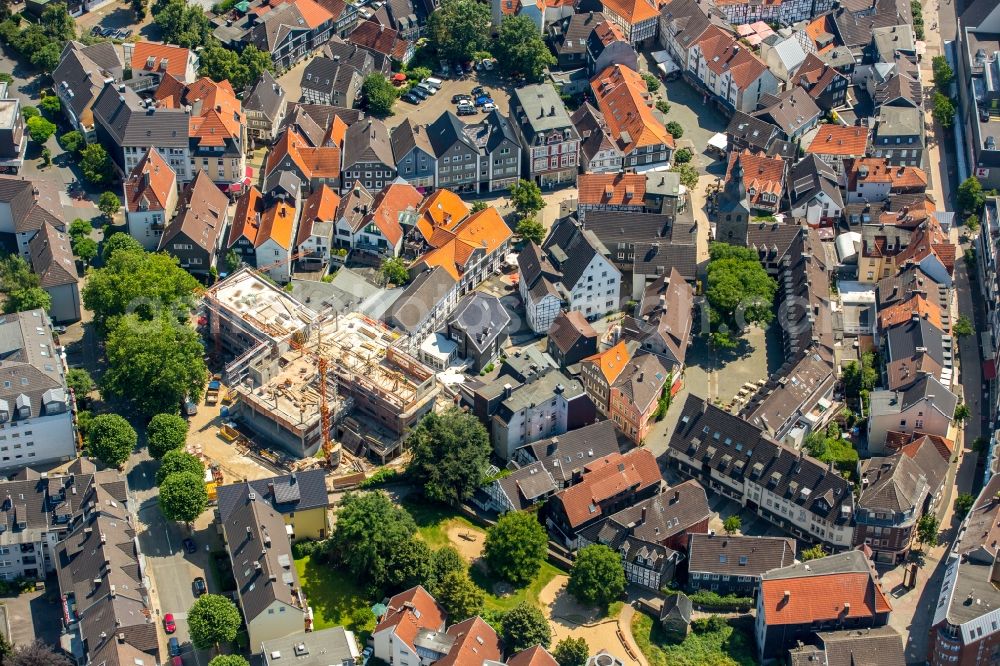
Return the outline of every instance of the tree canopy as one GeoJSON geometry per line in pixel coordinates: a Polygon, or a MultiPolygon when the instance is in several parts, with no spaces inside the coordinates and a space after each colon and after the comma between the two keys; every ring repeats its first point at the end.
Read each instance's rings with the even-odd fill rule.
{"type": "Polygon", "coordinates": [[[567,589],[572,595],[585,604],[605,607],[612,602],[621,598],[625,591],[626,581],[620,555],[614,550],[603,544],[593,544],[579,550],[571,570],[567,589]]]}
{"type": "Polygon", "coordinates": [[[585,639],[581,637],[579,638],[566,637],[557,644],[553,652],[553,656],[560,666],[584,666],[589,657],[589,648],[585,639]]]}
{"type": "Polygon", "coordinates": [[[179,315],[187,313],[200,286],[197,280],[179,266],[177,259],[164,253],[149,253],[137,250],[114,251],[102,268],[92,271],[82,294],[85,307],[94,312],[94,318],[103,325],[108,325],[113,318],[130,313],[141,319],[150,320],[162,312],[179,315]]]}
{"type": "Polygon", "coordinates": [[[193,646],[201,650],[209,649],[222,643],[228,643],[234,640],[242,622],[239,611],[232,601],[223,596],[214,594],[205,594],[196,601],[188,613],[187,621],[193,646]]]}
{"type": "Polygon", "coordinates": [[[546,230],[543,224],[532,218],[527,217],[520,220],[517,225],[515,230],[517,234],[527,241],[540,245],[545,241],[546,230]]]}
{"type": "Polygon", "coordinates": [[[423,418],[411,432],[408,441],[412,454],[408,472],[416,482],[422,484],[424,496],[434,501],[456,505],[469,498],[483,484],[489,464],[489,457],[492,450],[486,429],[474,415],[453,408],[439,414],[433,411],[423,418]]]}
{"type": "Polygon", "coordinates": [[[180,472],[167,475],[160,485],[158,498],[160,509],[164,516],[169,520],[188,523],[193,523],[207,507],[208,497],[203,477],[190,472],[180,472]]]}
{"type": "Polygon", "coordinates": [[[182,448],[186,441],[188,430],[188,422],[179,415],[171,413],[161,413],[153,416],[146,428],[146,432],[149,452],[152,457],[158,459],[163,458],[168,452],[182,448]]]}
{"type": "Polygon", "coordinates": [[[415,523],[407,511],[393,503],[386,493],[378,492],[349,493],[344,496],[338,508],[336,525],[329,541],[330,553],[357,579],[368,581],[380,588],[388,582],[390,577],[389,570],[395,550],[411,540],[416,531],[415,523]]]}
{"type": "Polygon", "coordinates": [[[164,42],[192,49],[208,45],[211,34],[211,26],[203,9],[197,5],[189,5],[183,0],[158,0],[153,7],[154,22],[160,28],[161,37],[164,42]]]}
{"type": "Polygon", "coordinates": [[[823,462],[832,463],[842,472],[852,474],[856,471],[859,456],[851,441],[842,437],[839,425],[832,421],[825,432],[819,431],[810,433],[803,443],[803,447],[809,454],[823,462]]]}
{"type": "Polygon", "coordinates": [[[440,57],[452,61],[470,61],[477,51],[485,50],[490,43],[491,21],[491,14],[489,5],[473,0],[443,0],[437,10],[430,14],[428,21],[428,34],[433,45],[440,57]]]}
{"type": "Polygon", "coordinates": [[[954,502],[954,508],[959,517],[962,518],[972,509],[975,504],[975,497],[968,493],[962,493],[957,496],[954,502]]]}
{"type": "Polygon", "coordinates": [[[98,209],[110,220],[117,214],[121,207],[121,201],[115,193],[108,191],[102,193],[98,202],[98,209]]]}
{"type": "Polygon", "coordinates": [[[925,546],[933,547],[938,544],[939,521],[934,514],[925,514],[919,520],[917,526],[917,538],[918,542],[925,546]]]}
{"type": "Polygon", "coordinates": [[[750,248],[735,246],[722,243],[713,243],[710,248],[710,260],[708,264],[706,298],[711,307],[710,320],[713,326],[713,341],[721,346],[735,346],[734,337],[744,324],[756,323],[762,325],[769,323],[775,317],[772,309],[777,288],[777,282],[769,276],[761,264],[755,251],[750,248]]]}
{"type": "Polygon", "coordinates": [[[251,45],[238,52],[227,48],[215,40],[211,42],[200,54],[199,74],[220,82],[227,79],[235,91],[243,91],[257,82],[264,71],[273,71],[273,62],[268,52],[262,51],[251,45]]]}
{"type": "Polygon", "coordinates": [[[72,390],[78,402],[86,401],[88,393],[95,388],[95,384],[92,378],[86,369],[80,368],[70,368],[66,374],[66,379],[68,387],[72,390]]]}
{"type": "Polygon", "coordinates": [[[32,140],[39,144],[44,144],[57,131],[57,126],[47,119],[41,116],[36,116],[27,120],[25,124],[27,130],[32,140]]]}
{"type": "Polygon", "coordinates": [[[47,311],[51,308],[51,297],[45,290],[41,289],[39,276],[34,272],[23,258],[16,254],[11,254],[0,259],[0,289],[6,297],[4,304],[4,313],[14,313],[40,308],[47,311]]]}
{"type": "Polygon", "coordinates": [[[727,517],[724,521],[723,527],[727,534],[733,534],[740,531],[742,525],[742,521],[739,515],[734,514],[727,517]]]}
{"type": "Polygon", "coordinates": [[[111,179],[113,169],[111,159],[103,145],[95,142],[85,145],[80,151],[80,158],[79,165],[85,180],[96,185],[103,184],[111,179]]]}
{"type": "Polygon", "coordinates": [[[935,91],[932,99],[932,114],[935,121],[944,129],[950,129],[953,124],[955,112],[955,108],[950,98],[938,91],[935,91]]]}
{"type": "Polygon", "coordinates": [[[441,581],[448,574],[453,572],[462,573],[467,573],[468,568],[466,562],[454,547],[449,545],[440,548],[434,551],[431,556],[430,571],[426,586],[433,595],[437,596],[436,588],[438,581],[441,581]]]}
{"type": "Polygon", "coordinates": [[[465,571],[451,571],[438,581],[433,592],[435,599],[447,613],[451,624],[457,623],[481,613],[485,597],[483,590],[476,585],[465,571]]]}
{"type": "Polygon", "coordinates": [[[972,322],[966,315],[960,315],[960,316],[953,326],[953,333],[960,337],[966,337],[974,334],[974,328],[972,322]]]}
{"type": "Polygon", "coordinates": [[[546,68],[555,64],[556,60],[542,38],[537,25],[532,18],[526,15],[506,16],[500,27],[498,38],[492,46],[501,71],[510,74],[522,74],[530,81],[535,82],[540,81],[546,68]]]}
{"type": "Polygon", "coordinates": [[[130,250],[143,251],[143,246],[135,238],[128,234],[123,232],[115,232],[103,241],[101,252],[104,261],[108,262],[110,257],[116,252],[120,250],[130,250]]]}
{"type": "Polygon", "coordinates": [[[200,398],[207,376],[204,358],[205,350],[196,331],[189,326],[177,323],[164,315],[152,321],[143,321],[138,316],[131,314],[120,318],[108,337],[106,343],[107,370],[103,376],[101,388],[105,394],[128,400],[144,415],[177,411],[185,395],[196,401],[200,398]]]}
{"type": "Polygon", "coordinates": [[[510,189],[510,198],[513,206],[520,217],[532,217],[545,207],[545,202],[539,187],[534,181],[530,180],[521,179],[510,189]]]}
{"type": "Polygon", "coordinates": [[[938,90],[945,91],[954,79],[954,73],[945,56],[941,55],[932,58],[932,64],[934,84],[938,90]]]}
{"type": "Polygon", "coordinates": [[[73,666],[73,662],[62,654],[57,652],[41,641],[36,640],[31,643],[16,648],[12,655],[3,657],[3,666],[73,666]]]}
{"type": "Polygon", "coordinates": [[[420,539],[412,538],[398,544],[391,554],[387,574],[386,586],[393,591],[399,591],[411,588],[418,584],[424,585],[431,576],[431,551],[426,542],[420,539]]]}
{"type": "Polygon", "coordinates": [[[208,666],[250,666],[248,661],[243,657],[239,655],[218,655],[211,660],[208,664],[208,666]]]}
{"type": "Polygon", "coordinates": [[[127,461],[137,443],[137,434],[127,420],[118,414],[103,414],[94,418],[89,428],[87,446],[89,454],[97,458],[110,467],[119,468],[127,461]]]}
{"type": "Polygon", "coordinates": [[[817,544],[800,552],[800,559],[804,562],[825,557],[827,553],[823,549],[822,545],[817,544]]]}
{"type": "Polygon", "coordinates": [[[488,529],[484,546],[484,558],[491,570],[500,577],[516,586],[524,586],[535,577],[546,557],[548,537],[545,529],[534,514],[522,512],[512,512],[501,516],[495,525],[488,529]]]}
{"type": "Polygon", "coordinates": [[[367,76],[362,83],[361,96],[369,113],[379,117],[385,117],[393,114],[393,107],[399,92],[383,74],[376,72],[367,76]]]}
{"type": "Polygon", "coordinates": [[[969,177],[961,183],[957,189],[957,200],[960,207],[967,213],[979,213],[985,203],[986,195],[979,180],[974,175],[969,177]]]}
{"type": "Polygon", "coordinates": [[[517,652],[539,644],[547,649],[551,642],[551,628],[548,621],[539,608],[529,602],[522,602],[504,615],[502,622],[502,635],[506,649],[511,653],[517,652]]]}
{"type": "Polygon", "coordinates": [[[168,476],[180,473],[190,473],[196,475],[200,478],[204,477],[205,468],[203,462],[196,456],[183,450],[175,449],[166,452],[162,457],[161,464],[156,473],[156,480],[157,484],[161,484],[168,476]]]}

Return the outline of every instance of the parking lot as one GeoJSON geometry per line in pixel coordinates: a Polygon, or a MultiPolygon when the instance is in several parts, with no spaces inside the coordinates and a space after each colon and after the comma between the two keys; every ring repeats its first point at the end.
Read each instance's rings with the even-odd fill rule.
{"type": "MultiPolygon", "coordinates": [[[[481,72],[459,79],[452,78],[443,80],[441,88],[439,92],[415,106],[403,100],[398,100],[395,105],[393,115],[386,119],[386,124],[390,128],[397,126],[406,119],[415,124],[430,124],[446,111],[456,112],[458,106],[451,101],[453,96],[459,94],[471,95],[472,90],[479,85],[485,88],[493,100],[498,110],[504,115],[509,115],[509,91],[499,77],[489,72],[481,72]]],[[[462,121],[471,124],[477,122],[484,114],[480,112],[475,115],[461,116],[462,121]]]]}

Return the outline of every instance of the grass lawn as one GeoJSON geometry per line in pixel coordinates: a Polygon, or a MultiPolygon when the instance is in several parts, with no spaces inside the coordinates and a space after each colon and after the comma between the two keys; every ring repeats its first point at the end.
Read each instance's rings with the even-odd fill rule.
{"type": "MultiPolygon", "coordinates": [[[[507,611],[515,607],[523,601],[527,601],[537,606],[539,597],[542,590],[555,576],[567,573],[544,561],[538,574],[525,588],[511,590],[509,594],[498,596],[492,593],[499,580],[486,571],[485,566],[475,566],[470,569],[470,576],[475,583],[486,591],[484,607],[488,611],[507,611]]],[[[509,584],[501,583],[501,585],[510,588],[509,584]]]]}
{"type": "Polygon", "coordinates": [[[636,611],[632,623],[632,635],[651,666],[702,666],[709,663],[715,666],[751,666],[756,663],[752,635],[745,620],[732,621],[720,631],[701,633],[692,632],[680,643],[669,643],[660,624],[644,613],[636,611]]]}
{"type": "Polygon", "coordinates": [[[355,632],[360,642],[364,644],[374,627],[374,617],[370,611],[371,606],[375,603],[356,582],[346,574],[335,569],[331,566],[312,562],[310,556],[294,561],[308,605],[312,607],[314,614],[314,628],[318,630],[333,626],[342,626],[355,632]]]}
{"type": "Polygon", "coordinates": [[[428,503],[419,503],[411,501],[404,501],[403,506],[410,513],[417,525],[418,533],[431,549],[435,550],[450,544],[447,534],[449,528],[456,526],[483,534],[484,530],[458,514],[451,507],[428,503]]]}

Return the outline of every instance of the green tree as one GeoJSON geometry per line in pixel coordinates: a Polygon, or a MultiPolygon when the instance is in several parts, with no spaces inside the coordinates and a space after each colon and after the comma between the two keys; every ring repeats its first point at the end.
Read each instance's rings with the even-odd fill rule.
{"type": "Polygon", "coordinates": [[[468,569],[466,562],[453,546],[444,546],[433,552],[431,556],[431,564],[429,576],[426,585],[427,589],[437,598],[437,583],[450,573],[467,573],[468,569]]]}
{"type": "Polygon", "coordinates": [[[487,203],[483,201],[475,201],[472,205],[470,212],[470,214],[474,214],[482,211],[487,209],[488,207],[487,203]]]}
{"type": "Polygon", "coordinates": [[[690,163],[676,163],[670,169],[671,172],[678,173],[681,184],[690,190],[694,190],[698,186],[699,178],[699,172],[690,163]]]}
{"type": "Polygon", "coordinates": [[[502,622],[502,635],[505,646],[510,653],[518,652],[538,644],[547,649],[551,641],[551,629],[549,623],[539,608],[528,602],[522,602],[504,615],[502,622]]]}
{"type": "Polygon", "coordinates": [[[149,454],[156,459],[162,459],[168,452],[180,449],[185,445],[189,427],[187,420],[174,413],[161,413],[153,416],[146,428],[149,454]]]}
{"type": "Polygon", "coordinates": [[[43,167],[47,167],[51,165],[52,155],[51,150],[48,146],[44,146],[41,151],[40,155],[43,162],[43,167]]]}
{"type": "Polygon", "coordinates": [[[838,423],[832,422],[826,432],[820,431],[810,433],[803,443],[803,448],[811,455],[824,462],[833,462],[840,471],[853,474],[856,468],[859,456],[857,452],[848,440],[842,438],[838,423]]]}
{"type": "Polygon", "coordinates": [[[606,607],[612,602],[621,598],[625,591],[626,581],[620,555],[614,550],[603,544],[593,544],[579,550],[571,570],[567,590],[583,604],[606,607]]]}
{"type": "Polygon", "coordinates": [[[98,208],[105,216],[108,220],[112,220],[120,209],[121,205],[121,201],[117,195],[109,191],[105,191],[100,197],[98,203],[98,208]]]}
{"type": "Polygon", "coordinates": [[[585,639],[581,637],[577,638],[567,637],[558,642],[554,650],[553,656],[560,666],[584,666],[590,655],[589,647],[585,639]]]}
{"type": "Polygon", "coordinates": [[[526,15],[506,16],[501,25],[498,37],[493,46],[501,71],[508,74],[520,73],[533,82],[540,81],[545,70],[557,62],[543,40],[534,20],[526,15]]]}
{"type": "Polygon", "coordinates": [[[723,527],[727,534],[733,534],[740,531],[742,526],[741,518],[738,515],[734,514],[729,516],[724,520],[723,527]]]}
{"type": "Polygon", "coordinates": [[[457,623],[481,613],[485,598],[484,592],[473,582],[465,571],[451,571],[438,581],[433,593],[436,600],[446,612],[450,623],[457,623]]]}
{"type": "Polygon", "coordinates": [[[78,402],[85,402],[89,393],[95,388],[95,383],[86,369],[80,368],[72,368],[67,371],[66,377],[67,385],[73,392],[78,402]]]}
{"type": "Polygon", "coordinates": [[[409,280],[409,274],[405,262],[401,259],[397,257],[383,259],[380,268],[380,272],[383,278],[387,282],[399,286],[406,284],[409,280]]]}
{"type": "Polygon", "coordinates": [[[955,409],[954,416],[954,420],[964,423],[970,418],[971,412],[968,406],[964,403],[959,403],[955,409]]]}
{"type": "Polygon", "coordinates": [[[542,210],[546,205],[539,187],[534,181],[521,179],[510,189],[510,199],[519,217],[523,218],[532,217],[538,212],[542,210]]]}
{"type": "Polygon", "coordinates": [[[86,144],[85,138],[82,133],[76,130],[71,130],[61,135],[58,140],[59,144],[69,153],[74,154],[78,153],[86,144]]]}
{"type": "Polygon", "coordinates": [[[328,544],[331,554],[357,579],[370,582],[380,589],[390,578],[389,568],[395,550],[412,539],[416,531],[415,523],[409,513],[394,504],[386,493],[378,492],[349,493],[344,496],[338,508],[336,525],[328,544]]]}
{"type": "Polygon", "coordinates": [[[193,523],[207,507],[208,497],[203,477],[189,472],[179,472],[167,476],[159,485],[159,504],[162,514],[169,520],[187,523],[193,523]]]}
{"type": "Polygon", "coordinates": [[[116,232],[104,240],[102,247],[101,254],[104,261],[108,262],[113,254],[120,250],[128,250],[143,251],[143,246],[135,238],[128,234],[123,232],[116,232]]]}
{"type": "Polygon", "coordinates": [[[203,358],[205,351],[197,333],[189,326],[176,323],[166,315],[151,321],[143,321],[133,314],[121,318],[111,331],[106,342],[107,369],[102,379],[102,390],[105,394],[129,401],[143,414],[149,415],[176,410],[186,395],[197,401],[200,397],[207,377],[207,371],[203,358]]]}
{"type": "Polygon", "coordinates": [[[685,164],[689,163],[693,159],[693,155],[691,150],[687,148],[681,148],[674,152],[674,156],[673,154],[675,164],[685,164]]]}
{"type": "Polygon", "coordinates": [[[218,655],[211,660],[208,664],[208,666],[250,666],[249,662],[244,657],[237,655],[218,655]]]}
{"type": "Polygon", "coordinates": [[[36,116],[28,120],[25,124],[32,140],[39,144],[44,144],[56,132],[57,128],[55,124],[41,116],[36,116]]]}
{"type": "Polygon", "coordinates": [[[970,214],[965,218],[964,225],[972,236],[978,233],[980,227],[980,223],[978,215],[970,214]]]}
{"type": "Polygon", "coordinates": [[[800,552],[800,559],[804,562],[822,558],[826,556],[826,554],[821,545],[817,544],[800,552]]]}
{"type": "Polygon", "coordinates": [[[512,584],[519,587],[524,586],[536,576],[546,557],[548,537],[546,531],[533,513],[511,512],[502,516],[495,525],[488,529],[484,546],[484,558],[490,569],[497,575],[512,584]]]}
{"type": "Polygon", "coordinates": [[[96,320],[104,327],[112,323],[112,319],[130,313],[141,319],[153,319],[163,312],[175,310],[185,312],[192,304],[195,293],[200,287],[198,281],[178,265],[177,259],[163,253],[149,253],[135,249],[118,251],[106,259],[105,266],[91,272],[82,294],[85,307],[93,312],[96,320]]]}
{"type": "Polygon", "coordinates": [[[974,328],[972,323],[967,316],[961,314],[960,316],[953,326],[953,333],[960,337],[966,337],[974,334],[974,328]]]}
{"type": "Polygon", "coordinates": [[[47,292],[40,288],[39,276],[33,272],[25,260],[18,255],[13,254],[0,258],[0,289],[6,296],[3,309],[6,314],[36,309],[42,309],[48,311],[51,307],[51,297],[47,292]]]}
{"type": "Polygon", "coordinates": [[[707,280],[706,299],[711,307],[710,320],[715,331],[732,339],[741,328],[743,323],[765,325],[773,319],[773,303],[777,288],[777,282],[768,275],[758,259],[756,251],[748,248],[714,242],[710,247],[710,258],[707,269],[707,280]]]}
{"type": "Polygon", "coordinates": [[[684,132],[683,127],[681,124],[675,121],[669,121],[665,126],[666,130],[676,139],[682,138],[684,132]]]}
{"type": "Polygon", "coordinates": [[[62,113],[62,104],[59,98],[53,94],[49,94],[41,99],[39,105],[39,109],[47,116],[51,119],[57,118],[62,113]]]}
{"type": "Polygon", "coordinates": [[[950,98],[940,92],[935,91],[933,95],[933,109],[932,114],[935,121],[944,129],[950,129],[953,124],[955,109],[953,104],[950,98]]]}
{"type": "Polygon", "coordinates": [[[660,89],[661,85],[660,81],[654,74],[645,73],[640,75],[646,85],[648,92],[653,93],[657,92],[660,89]]]}
{"type": "Polygon", "coordinates": [[[242,81],[232,82],[235,89],[242,90],[251,86],[257,82],[265,71],[274,73],[274,68],[273,61],[269,52],[261,50],[250,44],[240,52],[240,63],[245,71],[246,80],[242,81]]]}
{"type": "Polygon", "coordinates": [[[975,504],[975,497],[967,493],[962,493],[956,497],[954,504],[954,508],[960,519],[965,517],[974,506],[975,504]]]}
{"type": "Polygon", "coordinates": [[[32,118],[40,116],[40,112],[37,107],[31,106],[24,106],[21,111],[23,120],[26,122],[32,118]]]}
{"type": "Polygon", "coordinates": [[[945,56],[941,55],[932,58],[932,64],[934,84],[938,90],[945,91],[950,85],[954,78],[954,73],[945,56]]]}
{"type": "MultiPolygon", "coordinates": [[[[76,28],[74,19],[68,12],[66,3],[62,2],[46,4],[41,14],[39,24],[48,37],[59,42],[64,42],[76,38],[76,28]]],[[[61,50],[61,43],[56,46],[61,50]]]]}
{"type": "Polygon", "coordinates": [[[30,60],[32,64],[47,74],[51,74],[59,64],[61,51],[59,45],[53,42],[49,42],[31,53],[30,60]]]}
{"type": "Polygon", "coordinates": [[[97,242],[88,236],[71,239],[71,246],[73,253],[86,265],[98,255],[98,247],[97,242]]]}
{"type": "Polygon", "coordinates": [[[96,142],[88,144],[80,150],[80,158],[79,165],[85,180],[96,185],[102,184],[110,180],[112,172],[112,163],[109,155],[101,144],[96,142]]]}
{"type": "Polygon", "coordinates": [[[161,31],[161,37],[164,42],[178,45],[187,48],[195,48],[208,45],[211,34],[211,27],[205,14],[201,7],[196,5],[189,5],[183,0],[168,0],[164,3],[158,2],[154,3],[153,11],[154,21],[161,31]]]}
{"type": "Polygon", "coordinates": [[[180,473],[190,473],[204,479],[205,467],[201,460],[195,455],[180,449],[173,449],[164,453],[161,459],[161,463],[155,475],[156,483],[159,485],[169,476],[180,473]]]}
{"type": "Polygon", "coordinates": [[[120,468],[128,459],[137,444],[137,434],[127,420],[118,414],[103,414],[94,418],[89,428],[87,443],[87,450],[90,455],[96,457],[108,466],[114,468],[120,468]]]}
{"type": "Polygon", "coordinates": [[[453,408],[441,413],[432,412],[425,416],[411,432],[408,441],[412,456],[408,471],[411,478],[422,486],[425,497],[431,500],[456,506],[469,499],[484,482],[492,449],[486,429],[474,415],[453,408]]]}
{"type": "Polygon", "coordinates": [[[234,603],[224,596],[213,594],[206,594],[195,601],[188,613],[187,619],[191,640],[195,648],[202,650],[209,649],[223,643],[229,643],[234,641],[242,623],[240,613],[234,603]]]}
{"type": "Polygon", "coordinates": [[[917,541],[924,546],[932,547],[936,546],[938,542],[939,522],[937,518],[932,514],[925,514],[919,519],[917,527],[917,541]]]}
{"type": "Polygon", "coordinates": [[[489,6],[476,0],[443,0],[437,10],[430,14],[428,21],[428,33],[432,44],[440,57],[450,61],[464,61],[471,60],[475,52],[485,49],[490,42],[491,26],[491,15],[489,6]]]}
{"type": "Polygon", "coordinates": [[[399,92],[382,73],[371,73],[364,79],[361,89],[361,96],[369,113],[379,117],[385,117],[393,114],[393,107],[399,92]]]}
{"type": "Polygon", "coordinates": [[[5,657],[2,663],[6,666],[72,666],[73,662],[61,653],[57,653],[50,647],[38,639],[26,645],[18,646],[10,656],[5,657]]]}
{"type": "Polygon", "coordinates": [[[960,184],[957,190],[957,201],[962,210],[968,213],[979,213],[985,203],[986,195],[979,180],[974,176],[970,176],[960,184]]]}
{"type": "Polygon", "coordinates": [[[546,233],[546,229],[542,223],[530,217],[525,217],[519,221],[516,227],[516,233],[525,240],[540,245],[543,243],[546,233]]]}
{"type": "Polygon", "coordinates": [[[390,590],[399,591],[411,588],[428,580],[431,574],[431,551],[426,542],[421,539],[412,538],[408,541],[404,541],[395,548],[391,555],[386,583],[390,590]]]}
{"type": "Polygon", "coordinates": [[[240,264],[241,260],[238,254],[234,250],[230,250],[225,257],[225,264],[228,274],[236,271],[240,264]]]}
{"type": "Polygon", "coordinates": [[[243,89],[237,86],[236,80],[245,81],[246,75],[241,69],[239,53],[234,50],[223,47],[220,42],[214,42],[202,50],[199,59],[199,68],[198,72],[200,76],[206,76],[215,81],[219,82],[227,80],[232,84],[235,90],[243,89]]]}

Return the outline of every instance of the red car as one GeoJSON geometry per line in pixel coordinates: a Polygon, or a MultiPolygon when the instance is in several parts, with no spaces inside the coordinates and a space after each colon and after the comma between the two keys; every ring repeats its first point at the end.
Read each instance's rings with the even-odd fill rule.
{"type": "Polygon", "coordinates": [[[176,626],[174,616],[170,613],[165,614],[163,619],[164,625],[165,630],[167,634],[173,634],[176,630],[176,626]]]}
{"type": "Polygon", "coordinates": [[[171,666],[184,666],[183,660],[181,656],[174,656],[171,662],[171,666]]]}

